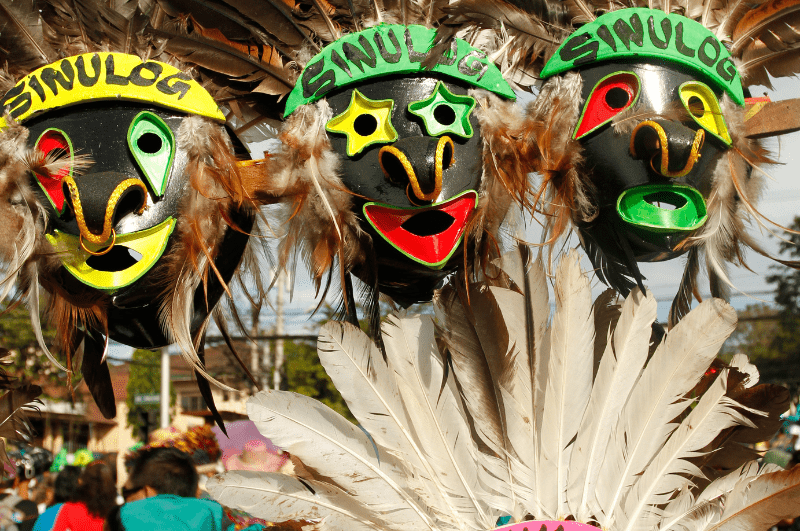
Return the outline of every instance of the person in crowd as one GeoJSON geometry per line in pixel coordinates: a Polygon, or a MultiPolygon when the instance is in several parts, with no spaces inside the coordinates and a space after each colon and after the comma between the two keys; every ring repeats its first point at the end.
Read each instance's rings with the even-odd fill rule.
{"type": "MultiPolygon", "coordinates": [[[[222,506],[213,500],[198,499],[198,474],[190,455],[174,448],[160,447],[144,450],[135,461],[130,476],[122,490],[126,504],[112,511],[106,524],[106,531],[159,531],[164,530],[233,531],[233,525],[225,515],[222,506]]],[[[256,531],[259,527],[248,528],[248,531],[256,531]]]]}
{"type": "Polygon", "coordinates": [[[74,501],[64,503],[58,512],[52,531],[102,531],[106,517],[112,509],[116,507],[116,491],[114,475],[112,469],[105,463],[101,461],[90,462],[78,478],[74,501]]]}
{"type": "Polygon", "coordinates": [[[53,529],[57,515],[64,503],[74,501],[75,494],[77,489],[78,481],[81,471],[79,467],[67,465],[57,476],[54,483],[51,503],[37,519],[32,531],[50,531],[53,529]]]}

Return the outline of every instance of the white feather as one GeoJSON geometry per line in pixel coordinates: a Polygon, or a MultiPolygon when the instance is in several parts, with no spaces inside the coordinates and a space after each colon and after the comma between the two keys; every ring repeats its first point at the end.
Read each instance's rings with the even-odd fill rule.
{"type": "Polygon", "coordinates": [[[324,475],[336,478],[337,484],[367,508],[386,515],[387,522],[395,529],[434,529],[432,522],[410,490],[405,487],[399,463],[392,455],[376,455],[374,446],[363,431],[323,404],[306,396],[288,392],[274,391],[261,391],[247,402],[248,415],[262,433],[269,437],[276,445],[292,454],[303,455],[303,464],[315,470],[320,469],[325,471],[324,475]]]}
{"type": "Polygon", "coordinates": [[[397,375],[397,383],[418,444],[445,488],[459,518],[472,528],[490,528],[494,523],[486,503],[481,499],[478,472],[474,464],[478,458],[476,445],[472,438],[452,379],[444,380],[443,364],[435,344],[433,323],[429,315],[401,318],[390,316],[382,328],[384,342],[389,363],[397,375]]]}
{"type": "Polygon", "coordinates": [[[800,466],[787,470],[761,474],[753,478],[742,478],[725,500],[723,512],[718,522],[713,525],[706,527],[706,531],[748,531],[760,529],[767,529],[784,519],[797,517],[800,497],[800,466]]]}
{"type": "Polygon", "coordinates": [[[715,356],[719,348],[736,327],[736,315],[731,306],[717,298],[703,302],[676,325],[659,346],[643,372],[632,393],[612,434],[611,443],[597,483],[598,500],[604,514],[600,525],[607,526],[613,521],[615,511],[632,485],[677,426],[672,422],[687,406],[684,397],[699,381],[715,356]]]}
{"type": "Polygon", "coordinates": [[[371,531],[388,528],[386,523],[379,517],[362,506],[348,494],[336,488],[317,481],[297,479],[283,474],[246,471],[230,471],[223,475],[211,477],[205,486],[212,497],[225,506],[244,511],[253,516],[274,522],[280,522],[292,520],[323,521],[322,529],[338,530],[371,531]]]}
{"type": "Polygon", "coordinates": [[[708,446],[721,431],[729,427],[740,425],[755,427],[755,424],[736,409],[747,409],[726,396],[728,373],[728,369],[721,371],[715,381],[680,425],[672,434],[667,442],[638,480],[634,488],[627,496],[624,503],[625,531],[650,529],[657,521],[658,515],[651,507],[667,503],[674,493],[690,485],[690,477],[702,475],[701,471],[687,459],[700,455],[699,451],[708,446]]]}
{"type": "Polygon", "coordinates": [[[426,455],[416,441],[392,371],[387,365],[377,348],[361,330],[348,323],[328,322],[321,330],[318,345],[320,361],[352,411],[379,446],[385,448],[403,461],[415,477],[428,478],[412,484],[429,505],[442,514],[454,514],[455,510],[449,503],[447,492],[427,459],[426,455]]]}
{"type": "Polygon", "coordinates": [[[579,521],[588,521],[596,506],[595,487],[611,432],[647,360],[649,342],[652,331],[651,327],[656,318],[657,304],[652,294],[642,295],[638,288],[634,289],[623,304],[622,311],[611,341],[607,342],[594,383],[589,403],[583,416],[570,463],[570,485],[568,493],[573,513],[579,521]]]}
{"type": "Polygon", "coordinates": [[[541,476],[539,496],[543,507],[549,517],[563,518],[569,515],[566,496],[569,464],[573,440],[577,434],[582,415],[590,396],[593,368],[593,328],[591,292],[587,277],[580,270],[578,251],[572,251],[559,265],[555,288],[556,309],[550,332],[550,353],[542,424],[539,428],[539,443],[541,450],[537,475],[541,476]]]}

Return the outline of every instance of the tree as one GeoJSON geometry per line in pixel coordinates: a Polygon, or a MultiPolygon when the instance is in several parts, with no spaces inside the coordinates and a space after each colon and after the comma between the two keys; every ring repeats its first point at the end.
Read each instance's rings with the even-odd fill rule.
{"type": "Polygon", "coordinates": [[[763,304],[750,304],[743,310],[738,312],[738,324],[736,329],[726,342],[719,356],[727,361],[738,352],[743,352],[753,361],[758,363],[764,360],[769,360],[781,357],[781,353],[772,346],[773,339],[778,332],[778,311],[773,305],[763,304]]]}
{"type": "MultiPolygon", "coordinates": [[[[800,382],[800,325],[800,271],[786,266],[774,266],[770,269],[774,272],[766,278],[767,282],[775,285],[775,302],[778,307],[778,319],[770,346],[772,354],[758,365],[764,381],[773,381],[793,383],[800,382]]],[[[800,259],[800,234],[785,232],[785,241],[780,241],[780,253],[794,260],[800,259]]],[[[800,216],[795,218],[790,228],[794,231],[800,231],[800,216]]]]}
{"type": "MultiPolygon", "coordinates": [[[[148,426],[147,418],[156,418],[160,408],[160,404],[135,404],[135,395],[152,394],[159,394],[161,378],[160,352],[138,349],[133,352],[130,364],[129,377],[127,388],[126,404],[128,408],[127,425],[142,433],[141,439],[146,439],[147,432],[155,426],[148,426]]],[[[170,407],[174,406],[176,401],[176,392],[170,383],[170,407]]]]}
{"type": "Polygon", "coordinates": [[[320,363],[315,346],[308,341],[285,341],[284,348],[286,362],[284,366],[285,374],[285,389],[314,398],[323,403],[350,420],[356,422],[345,402],[320,363]]]}
{"type": "MultiPolygon", "coordinates": [[[[64,375],[47,357],[44,352],[39,346],[32,328],[27,308],[22,304],[0,306],[0,346],[7,348],[12,352],[12,365],[7,369],[8,373],[13,375],[23,383],[35,383],[40,385],[53,384],[58,384],[63,381],[64,375]]],[[[55,334],[53,329],[48,326],[46,320],[42,322],[44,339],[51,345],[55,334]]],[[[61,360],[62,364],[66,364],[65,360],[61,360]]]]}

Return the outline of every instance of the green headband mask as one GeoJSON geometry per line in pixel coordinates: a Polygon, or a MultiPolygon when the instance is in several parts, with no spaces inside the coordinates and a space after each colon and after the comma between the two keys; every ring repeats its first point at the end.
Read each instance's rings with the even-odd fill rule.
{"type": "Polygon", "coordinates": [[[417,25],[380,24],[373,27],[347,35],[328,45],[308,63],[287,100],[285,114],[287,118],[299,106],[317,101],[329,93],[345,87],[377,78],[395,74],[437,73],[513,100],[515,95],[497,67],[487,59],[486,53],[472,46],[464,40],[454,39],[450,48],[443,53],[433,68],[426,70],[422,64],[433,46],[436,30],[417,25]]]}
{"type": "Polygon", "coordinates": [[[342,184],[354,192],[353,211],[358,216],[362,230],[372,238],[371,252],[376,267],[354,272],[366,285],[377,285],[377,290],[403,305],[430,300],[434,289],[447,275],[462,265],[466,226],[477,205],[483,169],[483,142],[476,113],[477,101],[468,91],[475,86],[509,99],[516,97],[496,66],[489,62],[485,53],[456,38],[430,71],[421,67],[434,43],[435,31],[423,27],[382,24],[339,39],[328,46],[309,63],[288,100],[285,115],[289,115],[299,106],[325,98],[333,115],[325,126],[332,149],[339,154],[342,184]]]}
{"type": "Polygon", "coordinates": [[[706,200],[712,193],[712,175],[722,155],[732,144],[721,99],[726,94],[737,104],[744,104],[742,83],[728,51],[708,29],[685,17],[645,8],[632,8],[607,13],[576,31],[566,40],[546,65],[541,77],[551,77],[567,71],[578,72],[582,81],[580,113],[577,122],[561,125],[572,128],[572,138],[580,142],[585,165],[596,190],[593,198],[599,213],[591,222],[578,224],[581,236],[596,266],[602,270],[608,284],[626,292],[631,280],[642,281],[636,262],[669,260],[685,252],[681,243],[708,220],[706,200]],[[615,131],[613,125],[629,118],[634,120],[625,131],[615,131]],[[602,268],[608,263],[619,264],[612,269],[621,275],[602,268]]]}
{"type": "Polygon", "coordinates": [[[567,71],[601,62],[629,58],[639,59],[646,58],[660,59],[680,64],[702,73],[718,88],[727,92],[738,105],[745,105],[741,78],[728,51],[715,35],[701,24],[683,16],[646,8],[629,8],[608,13],[581,27],[566,40],[547,63],[540,76],[546,78],[567,71]]]}

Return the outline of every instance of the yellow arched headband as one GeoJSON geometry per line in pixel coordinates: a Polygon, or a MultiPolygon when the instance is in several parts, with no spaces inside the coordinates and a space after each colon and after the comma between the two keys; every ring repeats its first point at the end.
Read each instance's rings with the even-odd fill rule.
{"type": "MultiPolygon", "coordinates": [[[[68,57],[38,69],[24,77],[0,99],[0,109],[6,109],[17,122],[22,122],[39,114],[55,109],[92,101],[105,100],[119,100],[140,101],[225,122],[225,118],[210,94],[187,74],[170,65],[157,61],[143,61],[137,56],[119,53],[99,52],[68,57]]],[[[6,126],[5,120],[0,117],[0,129],[6,126]]]]}

